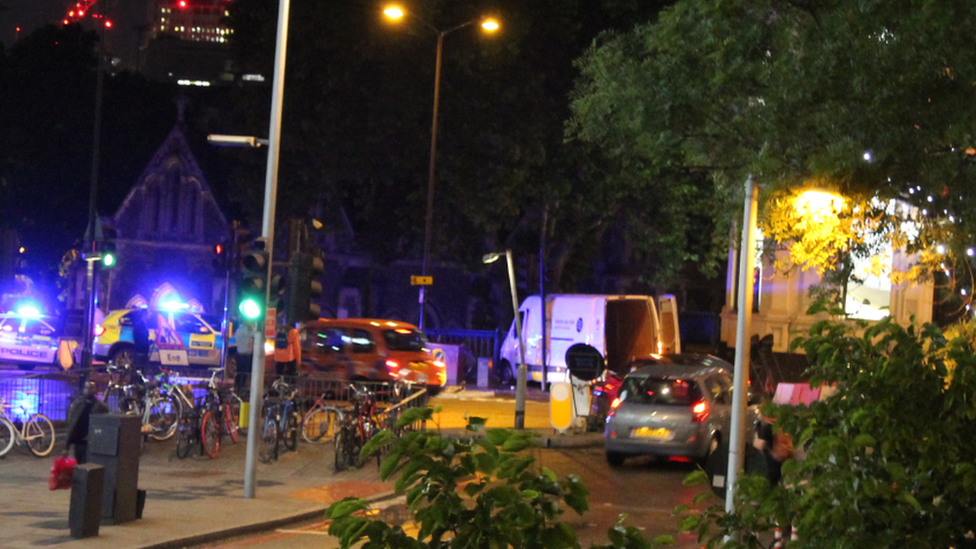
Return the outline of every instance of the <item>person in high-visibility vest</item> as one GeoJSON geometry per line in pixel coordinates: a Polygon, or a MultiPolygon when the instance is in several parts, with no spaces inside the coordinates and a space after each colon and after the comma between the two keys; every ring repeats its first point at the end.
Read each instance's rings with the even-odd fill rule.
{"type": "Polygon", "coordinates": [[[276,334],[275,343],[275,364],[276,375],[280,377],[293,378],[297,377],[297,365],[301,360],[301,348],[300,335],[297,329],[293,327],[279,326],[276,334]]]}

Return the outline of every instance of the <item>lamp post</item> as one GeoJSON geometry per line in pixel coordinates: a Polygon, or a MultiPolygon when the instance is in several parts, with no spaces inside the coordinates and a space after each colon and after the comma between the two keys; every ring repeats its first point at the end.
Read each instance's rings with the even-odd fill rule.
{"type": "MultiPolygon", "coordinates": [[[[279,0],[273,85],[268,140],[252,139],[246,146],[268,145],[268,153],[262,226],[262,237],[265,242],[265,249],[268,255],[266,280],[270,280],[273,253],[274,229],[282,111],[290,0],[279,0]]],[[[251,368],[251,381],[249,405],[248,423],[252,436],[247,437],[245,464],[244,497],[253,499],[255,495],[258,428],[260,418],[261,398],[263,393],[265,356],[265,331],[259,322],[259,329],[255,330],[253,358],[251,368]]],[[[265,311],[269,302],[270,284],[265,287],[265,311]]]]}
{"type": "Polygon", "coordinates": [[[725,512],[730,514],[735,511],[734,492],[739,473],[743,469],[745,450],[745,426],[750,360],[752,321],[752,313],[754,294],[753,288],[758,194],[755,182],[750,174],[745,183],[745,192],[740,264],[738,287],[737,314],[737,323],[732,402],[732,411],[729,442],[730,450],[726,480],[725,512]]]}
{"type": "Polygon", "coordinates": [[[524,340],[519,312],[512,256],[511,250],[507,250],[503,253],[492,253],[482,256],[483,263],[488,264],[492,263],[504,255],[506,257],[511,293],[514,317],[519,344],[519,362],[517,372],[516,397],[514,427],[519,430],[524,429],[525,405],[527,378],[527,371],[524,356],[524,340]]]}
{"type": "MultiPolygon", "coordinates": [[[[422,276],[426,277],[428,273],[432,235],[433,205],[434,199],[439,99],[440,81],[442,61],[443,40],[446,35],[480,21],[480,25],[483,30],[490,33],[498,30],[499,24],[496,20],[491,18],[477,19],[469,21],[445,30],[440,30],[418,16],[409,12],[398,6],[391,5],[384,9],[384,15],[391,20],[398,20],[408,15],[418,20],[437,35],[434,90],[433,101],[427,195],[422,271],[422,276]]],[[[421,285],[419,291],[419,327],[422,331],[424,327],[425,292],[426,286],[421,285]]]]}

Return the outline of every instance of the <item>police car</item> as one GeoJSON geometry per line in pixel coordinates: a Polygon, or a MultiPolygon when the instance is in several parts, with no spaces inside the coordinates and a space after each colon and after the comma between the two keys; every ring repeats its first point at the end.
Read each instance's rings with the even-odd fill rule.
{"type": "Polygon", "coordinates": [[[56,363],[59,340],[53,319],[41,315],[35,311],[23,312],[17,313],[0,314],[0,364],[14,364],[23,369],[33,369],[36,365],[50,366],[56,363]]]}
{"type": "Polygon", "coordinates": [[[149,358],[150,362],[162,362],[160,352],[170,355],[185,356],[187,366],[220,366],[223,341],[219,325],[211,325],[202,314],[185,311],[170,311],[136,308],[111,311],[95,329],[92,351],[96,359],[109,361],[119,365],[132,364],[135,349],[134,345],[133,326],[139,317],[145,320],[150,333],[151,349],[149,358]]]}

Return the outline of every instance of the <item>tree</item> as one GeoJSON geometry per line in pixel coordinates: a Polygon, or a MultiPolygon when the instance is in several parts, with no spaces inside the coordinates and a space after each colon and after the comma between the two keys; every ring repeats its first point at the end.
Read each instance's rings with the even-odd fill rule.
{"type": "MultiPolygon", "coordinates": [[[[420,531],[414,539],[401,528],[362,514],[368,507],[362,499],[350,497],[331,505],[325,515],[331,521],[329,533],[339,538],[341,549],[348,549],[363,541],[363,549],[434,549],[449,548],[578,549],[580,545],[572,528],[559,520],[565,506],[580,514],[586,511],[588,491],[579,478],[572,475],[563,480],[546,467],[536,468],[533,457],[519,454],[532,443],[533,433],[494,428],[483,433],[485,418],[470,418],[466,437],[448,438],[432,431],[410,431],[395,442],[392,431],[384,430],[370,439],[360,452],[364,457],[393,442],[390,451],[381,463],[381,476],[385,480],[397,473],[396,492],[404,495],[420,531]]],[[[648,549],[673,542],[672,536],[661,536],[650,543],[637,528],[624,525],[620,523],[608,532],[610,543],[602,549],[648,549]]],[[[431,417],[435,409],[406,409],[396,424],[400,428],[431,417]]]]}
{"type": "MultiPolygon", "coordinates": [[[[512,246],[520,257],[536,252],[543,211],[548,213],[553,286],[574,286],[588,274],[574,267],[590,264],[608,235],[625,219],[625,205],[635,197],[619,191],[617,180],[585,143],[564,144],[562,126],[569,115],[567,97],[576,75],[572,62],[600,30],[629,27],[636,20],[648,20],[667,2],[590,2],[563,0],[530,3],[502,0],[476,5],[439,1],[416,4],[418,15],[437,29],[447,29],[490,11],[502,21],[502,31],[490,37],[480,36],[475,27],[461,29],[444,37],[432,259],[477,265],[484,252],[512,246]]],[[[408,18],[392,28],[375,7],[358,2],[312,2],[292,1],[283,120],[279,215],[302,215],[310,202],[323,195],[345,207],[362,245],[382,261],[420,258],[425,217],[436,35],[418,21],[408,18]]],[[[277,3],[266,0],[238,0],[228,9],[243,70],[270,76],[277,3]]],[[[246,87],[236,105],[246,106],[250,113],[233,117],[237,123],[254,125],[224,133],[266,132],[266,91],[246,87]]],[[[648,212],[663,225],[670,221],[651,195],[646,201],[648,212]]],[[[241,177],[259,177],[260,170],[250,170],[241,177]]]]}
{"type": "MultiPolygon", "coordinates": [[[[805,457],[784,462],[782,483],[771,488],[765,478],[744,477],[736,489],[736,513],[727,516],[719,505],[685,516],[682,528],[700,532],[700,539],[717,548],[724,534],[742,533],[741,542],[732,547],[757,547],[755,536],[792,523],[799,533],[799,547],[866,548],[907,547],[930,548],[971,547],[976,515],[976,453],[969,436],[976,427],[976,405],[971,397],[976,388],[976,356],[973,352],[971,327],[950,340],[933,324],[903,329],[887,319],[867,328],[865,323],[822,321],[812,328],[809,335],[793,344],[804,348],[812,363],[808,371],[812,386],[835,385],[836,394],[807,406],[768,406],[764,413],[776,418],[775,427],[789,434],[805,457]]],[[[809,312],[823,312],[822,305],[809,312]]]]}
{"type": "MultiPolygon", "coordinates": [[[[897,2],[837,0],[813,3],[783,1],[683,0],[664,12],[657,22],[641,24],[629,33],[606,33],[578,62],[582,74],[574,91],[569,135],[598,146],[644,186],[688,173],[710,178],[718,189],[719,215],[741,211],[733,199],[748,174],[754,175],[768,195],[804,186],[810,179],[824,183],[856,201],[900,199],[918,208],[921,237],[908,243],[910,252],[934,245],[937,235],[947,251],[934,265],[956,261],[956,268],[968,270],[966,250],[972,245],[976,224],[971,197],[976,147],[973,123],[976,61],[964,47],[976,24],[975,7],[965,1],[903,0],[897,2]]],[[[725,225],[716,222],[717,237],[725,225]]]]}

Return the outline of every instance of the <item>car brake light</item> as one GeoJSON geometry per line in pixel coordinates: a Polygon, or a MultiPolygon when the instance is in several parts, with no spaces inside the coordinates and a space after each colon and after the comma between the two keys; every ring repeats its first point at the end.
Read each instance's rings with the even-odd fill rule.
{"type": "Polygon", "coordinates": [[[615,398],[612,402],[610,406],[611,410],[615,410],[620,404],[621,403],[620,398],[615,398]]]}
{"type": "Polygon", "coordinates": [[[106,331],[106,328],[102,325],[97,325],[94,330],[94,331],[95,336],[99,336],[103,335],[106,331]]]}
{"type": "Polygon", "coordinates": [[[693,405],[692,410],[692,421],[695,423],[699,423],[704,422],[707,417],[709,412],[707,403],[704,401],[698,401],[693,405]]]}

